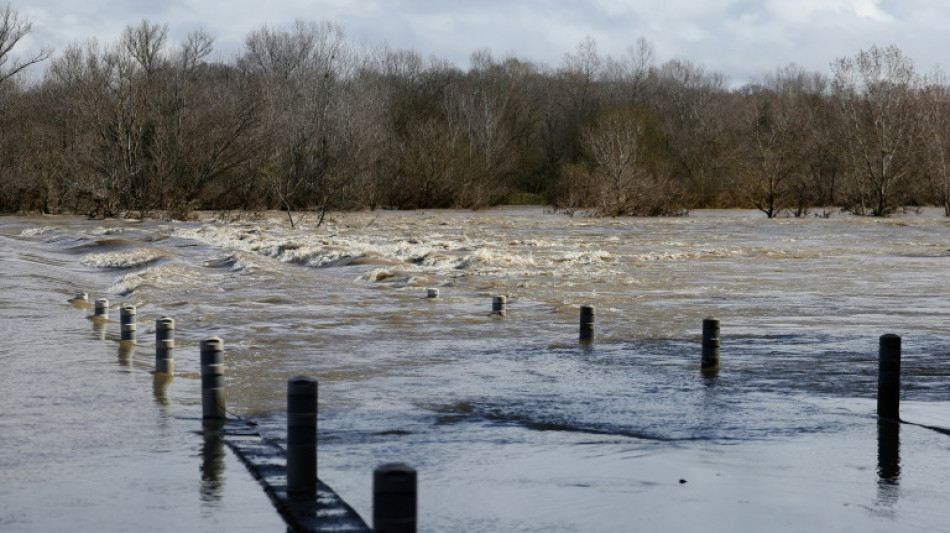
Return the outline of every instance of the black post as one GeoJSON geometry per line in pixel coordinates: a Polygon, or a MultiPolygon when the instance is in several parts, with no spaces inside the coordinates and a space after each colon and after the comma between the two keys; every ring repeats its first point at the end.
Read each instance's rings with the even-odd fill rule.
{"type": "Polygon", "coordinates": [[[580,305],[579,339],[581,342],[594,340],[595,316],[595,307],[592,305],[580,305]]]}
{"type": "Polygon", "coordinates": [[[200,347],[200,353],[202,388],[203,419],[226,419],[224,368],[223,340],[217,337],[201,340],[200,347]]]}
{"type": "Polygon", "coordinates": [[[701,369],[704,371],[713,371],[719,369],[720,361],[720,323],[719,319],[713,318],[707,318],[703,320],[702,331],[702,352],[701,369]]]}
{"type": "Polygon", "coordinates": [[[124,342],[135,343],[137,339],[136,334],[137,325],[136,320],[136,315],[137,311],[135,306],[131,304],[123,304],[120,308],[120,340],[124,342]]]}
{"type": "Polygon", "coordinates": [[[497,317],[505,317],[507,314],[507,296],[501,295],[492,297],[492,316],[497,317]]]}
{"type": "Polygon", "coordinates": [[[877,413],[880,418],[899,420],[901,357],[901,337],[894,334],[885,334],[880,337],[879,346],[879,372],[877,406],[877,413]]]}
{"type": "Polygon", "coordinates": [[[94,314],[93,318],[96,320],[103,321],[108,320],[109,316],[109,303],[108,299],[100,298],[95,301],[94,308],[94,314]]]}
{"type": "Polygon", "coordinates": [[[167,317],[162,317],[156,320],[156,355],[155,370],[157,373],[174,374],[175,323],[174,319],[167,317]]]}
{"type": "Polygon", "coordinates": [[[402,463],[388,463],[380,466],[374,471],[373,490],[373,531],[377,533],[415,533],[417,526],[417,472],[411,467],[402,463]]]}
{"type": "Polygon", "coordinates": [[[318,383],[313,377],[299,376],[288,380],[287,407],[287,488],[289,493],[302,494],[315,493],[317,484],[317,435],[318,383]]]}

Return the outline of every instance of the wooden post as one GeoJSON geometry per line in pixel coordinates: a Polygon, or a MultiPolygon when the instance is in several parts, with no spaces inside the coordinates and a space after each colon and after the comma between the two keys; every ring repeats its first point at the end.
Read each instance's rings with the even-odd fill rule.
{"type": "Polygon", "coordinates": [[[720,323],[719,319],[713,318],[707,318],[703,320],[702,333],[702,350],[701,369],[704,371],[714,371],[719,369],[720,363],[720,323]]]}
{"type": "Polygon", "coordinates": [[[288,380],[287,399],[287,493],[310,494],[316,492],[317,480],[317,429],[318,383],[313,377],[298,376],[288,380]]]}
{"type": "Polygon", "coordinates": [[[217,336],[200,341],[200,356],[201,368],[203,419],[226,419],[224,371],[223,340],[217,336]]]}
{"type": "Polygon", "coordinates": [[[167,317],[162,317],[156,320],[156,355],[155,370],[157,373],[174,374],[174,356],[173,356],[175,344],[174,336],[175,332],[175,323],[174,319],[167,317]]]}
{"type": "Polygon", "coordinates": [[[427,289],[427,298],[432,299],[438,299],[440,296],[440,290],[437,288],[431,288],[427,289]]]}
{"type": "Polygon", "coordinates": [[[899,420],[900,387],[901,375],[901,337],[894,334],[885,334],[879,338],[879,368],[877,410],[878,416],[885,419],[899,420]]]}
{"type": "Polygon", "coordinates": [[[373,488],[373,531],[377,533],[415,533],[417,526],[417,472],[411,467],[402,463],[388,463],[380,466],[374,471],[373,488]]]}
{"type": "Polygon", "coordinates": [[[594,305],[580,305],[579,340],[583,342],[588,341],[592,341],[594,337],[595,309],[594,305]]]}

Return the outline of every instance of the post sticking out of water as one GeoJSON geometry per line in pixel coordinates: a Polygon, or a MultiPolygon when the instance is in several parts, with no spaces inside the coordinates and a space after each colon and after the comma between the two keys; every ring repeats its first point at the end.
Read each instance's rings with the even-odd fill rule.
{"type": "Polygon", "coordinates": [[[95,301],[94,312],[94,319],[103,320],[108,320],[108,311],[109,303],[108,299],[100,298],[95,301]]]}
{"type": "Polygon", "coordinates": [[[156,353],[155,372],[167,374],[174,374],[174,358],[173,356],[175,344],[174,338],[175,328],[175,320],[169,317],[162,317],[156,320],[156,353]]]}
{"type": "Polygon", "coordinates": [[[702,350],[701,369],[704,371],[714,371],[719,369],[720,361],[720,320],[715,318],[706,318],[703,320],[702,333],[702,350]]]}
{"type": "Polygon", "coordinates": [[[130,304],[123,304],[120,308],[120,340],[124,342],[135,343],[137,339],[136,336],[137,325],[136,321],[137,317],[137,310],[135,306],[130,304]]]}
{"type": "Polygon", "coordinates": [[[374,471],[373,486],[373,531],[379,533],[415,533],[417,529],[417,472],[411,467],[402,463],[388,463],[380,466],[374,471]]]}
{"type": "Polygon", "coordinates": [[[79,292],[81,293],[77,293],[74,299],[76,301],[87,302],[88,300],[88,293],[84,292],[79,292]]]}
{"type": "Polygon", "coordinates": [[[287,487],[288,493],[303,494],[315,494],[317,483],[317,423],[318,383],[313,377],[298,376],[288,380],[287,399],[287,487]]]}
{"type": "Polygon", "coordinates": [[[440,292],[438,288],[428,288],[427,291],[427,298],[430,299],[438,299],[440,296],[440,292]]]}
{"type": "Polygon", "coordinates": [[[492,300],[492,316],[503,317],[507,316],[507,297],[503,295],[494,296],[492,300]]]}
{"type": "Polygon", "coordinates": [[[594,337],[595,309],[594,305],[580,305],[579,340],[582,341],[592,341],[594,337]]]}
{"type": "Polygon", "coordinates": [[[223,340],[217,336],[200,341],[200,359],[201,367],[203,419],[226,419],[225,398],[224,367],[223,340]]]}
{"type": "Polygon", "coordinates": [[[899,421],[899,417],[901,358],[901,337],[894,334],[885,334],[880,337],[879,344],[879,371],[877,405],[877,414],[881,418],[899,421]]]}

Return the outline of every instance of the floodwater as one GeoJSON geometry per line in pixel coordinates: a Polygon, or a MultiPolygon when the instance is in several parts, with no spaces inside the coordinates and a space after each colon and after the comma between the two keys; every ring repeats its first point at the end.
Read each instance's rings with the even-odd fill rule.
{"type": "Polygon", "coordinates": [[[197,343],[214,335],[225,341],[229,411],[253,421],[272,439],[283,439],[286,380],[296,375],[314,375],[320,382],[319,475],[369,522],[374,466],[400,460],[419,470],[419,530],[480,532],[703,531],[950,531],[944,508],[950,496],[950,436],[914,425],[878,424],[875,409],[878,338],[888,332],[903,336],[904,400],[920,411],[942,414],[950,411],[950,284],[950,221],[936,211],[888,219],[845,217],[767,220],[752,211],[698,211],[684,218],[573,219],[532,207],[478,211],[372,212],[333,215],[319,228],[311,217],[292,229],[283,214],[227,220],[209,215],[197,222],[93,221],[68,217],[11,217],[0,219],[0,331],[4,336],[0,382],[0,529],[31,531],[110,516],[94,531],[126,531],[128,524],[185,509],[173,522],[140,528],[160,530],[185,520],[223,529],[281,530],[263,492],[248,491],[241,466],[196,431],[200,410],[197,343]],[[85,310],[66,301],[81,291],[138,306],[140,346],[130,354],[121,352],[114,322],[99,332],[85,310]],[[164,314],[177,320],[176,375],[165,387],[152,382],[154,320],[164,314]],[[722,369],[703,375],[699,363],[702,319],[711,316],[721,319],[722,369]],[[596,341],[578,343],[578,311],[581,304],[596,305],[596,341]],[[508,296],[508,316],[491,317],[492,296],[508,296]],[[207,475],[210,454],[217,458],[216,476],[207,475]],[[439,288],[440,299],[425,298],[428,288],[439,288]]]}

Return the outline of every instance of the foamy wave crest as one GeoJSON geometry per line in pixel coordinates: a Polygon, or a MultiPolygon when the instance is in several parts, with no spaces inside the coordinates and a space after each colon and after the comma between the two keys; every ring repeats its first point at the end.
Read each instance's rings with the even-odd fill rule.
{"type": "Polygon", "coordinates": [[[358,281],[369,282],[373,283],[384,282],[399,284],[404,285],[409,284],[411,278],[404,273],[394,269],[383,268],[379,268],[366,272],[357,278],[358,281]]]}
{"type": "Polygon", "coordinates": [[[153,287],[163,289],[202,286],[209,282],[209,277],[207,273],[198,271],[192,267],[186,265],[174,263],[169,263],[133,272],[121,276],[110,288],[110,292],[123,297],[145,287],[153,287]]]}
{"type": "Polygon", "coordinates": [[[279,228],[268,229],[224,226],[207,224],[199,228],[192,228],[177,232],[179,236],[219,247],[230,248],[268,257],[283,262],[317,268],[333,266],[342,266],[370,262],[419,264],[435,248],[416,239],[389,242],[367,235],[322,235],[297,232],[289,239],[285,229],[279,228]]]}
{"type": "Polygon", "coordinates": [[[134,250],[122,252],[115,252],[87,255],[80,261],[83,265],[96,268],[120,268],[125,269],[145,266],[167,256],[167,251],[156,249],[139,248],[134,250]]]}
{"type": "MultiPolygon", "coordinates": [[[[124,228],[111,228],[99,227],[91,231],[91,234],[96,235],[105,236],[109,236],[122,234],[128,231],[124,228]]],[[[135,219],[130,219],[126,221],[131,221],[135,219]]]]}
{"type": "Polygon", "coordinates": [[[532,256],[525,256],[511,253],[504,251],[493,251],[486,248],[481,248],[473,253],[462,258],[455,267],[459,269],[468,269],[480,265],[492,267],[536,266],[536,262],[532,256]]]}
{"type": "Polygon", "coordinates": [[[555,262],[559,263],[587,265],[599,263],[611,262],[616,259],[610,252],[599,250],[568,252],[555,259],[555,262]]]}
{"type": "Polygon", "coordinates": [[[646,262],[659,261],[671,261],[695,259],[707,257],[716,258],[735,257],[747,255],[746,252],[740,249],[731,250],[725,249],[711,249],[704,250],[673,252],[654,252],[639,254],[632,257],[637,260],[646,262]]]}
{"type": "Polygon", "coordinates": [[[19,237],[33,237],[54,232],[57,230],[50,226],[43,226],[41,227],[25,228],[20,232],[19,237]]]}
{"type": "Polygon", "coordinates": [[[308,243],[288,242],[283,242],[275,245],[266,245],[252,250],[258,253],[285,263],[290,263],[313,267],[320,267],[328,265],[350,256],[350,254],[340,249],[317,246],[308,243]]]}

